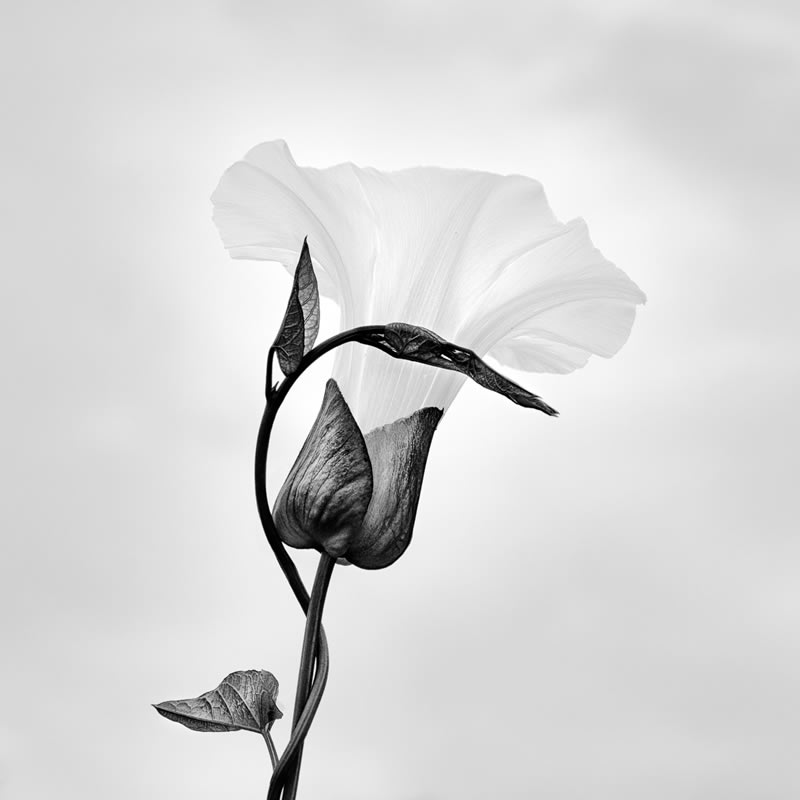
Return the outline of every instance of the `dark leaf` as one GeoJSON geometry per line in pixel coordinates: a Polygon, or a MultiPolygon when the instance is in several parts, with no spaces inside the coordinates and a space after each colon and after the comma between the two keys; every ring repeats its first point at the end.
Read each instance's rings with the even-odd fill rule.
{"type": "Polygon", "coordinates": [[[158,713],[170,720],[178,722],[193,730],[208,732],[220,732],[246,730],[261,733],[282,715],[276,704],[279,683],[271,673],[261,670],[248,670],[231,673],[214,689],[195,698],[175,701],[166,701],[153,706],[158,713]]]}
{"type": "Polygon", "coordinates": [[[373,488],[372,469],[365,440],[335,381],[329,379],[321,408],[310,432],[276,499],[274,514],[276,524],[283,542],[295,548],[318,548],[337,558],[343,555],[353,537],[358,534],[371,499],[373,488]]]}
{"type": "Polygon", "coordinates": [[[494,370],[479,358],[473,351],[448,342],[431,331],[421,327],[404,323],[392,323],[382,328],[380,332],[368,331],[360,341],[378,348],[396,358],[413,361],[445,369],[461,372],[483,387],[504,395],[515,403],[525,407],[537,409],[555,417],[557,412],[538,397],[494,370]]]}
{"type": "Polygon", "coordinates": [[[360,531],[351,541],[345,557],[357,566],[369,569],[379,569],[390,565],[404,553],[411,540],[431,440],[442,414],[439,408],[427,407],[418,410],[411,415],[370,431],[364,438],[373,468],[373,488],[372,497],[360,531]]]}
{"type": "Polygon", "coordinates": [[[421,409],[409,416],[372,430],[364,437],[335,381],[329,379],[319,414],[275,501],[274,518],[282,542],[296,548],[313,548],[363,568],[378,569],[390,565],[404,553],[411,539],[429,447],[442,411],[431,407],[421,409]]]}
{"type": "Polygon", "coordinates": [[[282,325],[273,346],[277,354],[280,368],[287,377],[298,369],[302,357],[313,347],[319,330],[320,316],[320,309],[318,288],[307,242],[305,239],[294,277],[293,286],[282,325]]]}

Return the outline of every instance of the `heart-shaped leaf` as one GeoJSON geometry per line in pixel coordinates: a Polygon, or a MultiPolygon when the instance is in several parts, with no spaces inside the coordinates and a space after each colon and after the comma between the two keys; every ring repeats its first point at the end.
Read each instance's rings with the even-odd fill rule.
{"type": "Polygon", "coordinates": [[[262,733],[277,719],[283,715],[277,707],[278,681],[269,671],[257,670],[232,672],[214,689],[195,698],[173,701],[167,701],[154,705],[158,713],[170,720],[178,722],[193,730],[205,732],[222,732],[244,730],[262,733]]]}
{"type": "Polygon", "coordinates": [[[299,260],[295,272],[292,290],[281,328],[273,345],[278,357],[280,368],[287,377],[296,371],[302,358],[313,346],[319,330],[320,318],[320,308],[318,288],[307,240],[304,241],[299,260]]]}
{"type": "Polygon", "coordinates": [[[492,369],[472,351],[449,342],[426,328],[405,323],[392,323],[385,326],[378,332],[368,330],[359,341],[376,347],[396,358],[413,361],[445,369],[461,372],[485,388],[500,393],[521,406],[537,409],[555,417],[557,412],[537,396],[492,369]]]}

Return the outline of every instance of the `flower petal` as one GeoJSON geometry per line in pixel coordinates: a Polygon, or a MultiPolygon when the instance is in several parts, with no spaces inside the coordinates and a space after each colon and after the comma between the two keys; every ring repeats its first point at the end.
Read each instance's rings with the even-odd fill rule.
{"type": "Polygon", "coordinates": [[[289,272],[293,272],[307,235],[321,293],[336,300],[343,309],[364,301],[359,291],[364,283],[351,281],[351,276],[344,264],[370,257],[361,250],[363,239],[359,234],[370,230],[371,222],[364,208],[363,193],[354,166],[345,164],[323,170],[298,167],[285,142],[278,140],[256,146],[225,172],[211,198],[214,206],[213,216],[225,246],[233,258],[281,262],[289,272]]]}
{"type": "MultiPolygon", "coordinates": [[[[567,371],[585,363],[591,353],[612,354],[624,343],[634,319],[633,307],[644,300],[644,293],[595,249],[581,219],[564,225],[554,218],[539,183],[526,178],[455,170],[420,168],[387,174],[365,171],[363,183],[373,209],[378,245],[370,303],[355,319],[357,325],[397,321],[422,326],[483,356],[492,354],[512,366],[543,371],[567,371]],[[586,302],[593,302],[591,314],[584,313],[586,302]]],[[[463,383],[461,378],[414,364],[394,364],[373,351],[358,351],[338,358],[334,371],[362,428],[376,426],[425,406],[448,408],[463,383]]]]}
{"type": "MultiPolygon", "coordinates": [[[[593,245],[583,219],[559,226],[558,233],[538,242],[508,262],[485,289],[473,315],[456,335],[455,341],[468,342],[480,357],[489,356],[509,367],[536,372],[568,372],[585,365],[592,354],[609,357],[615,354],[627,340],[635,317],[636,305],[646,301],[645,295],[627,275],[604,258],[593,245]]],[[[429,390],[422,402],[446,407],[460,389],[437,375],[429,382],[429,390]]]]}
{"type": "Polygon", "coordinates": [[[368,569],[376,569],[388,566],[401,556],[410,543],[429,449],[433,434],[442,414],[441,408],[423,408],[408,417],[371,431],[365,439],[373,469],[373,495],[359,534],[352,539],[345,557],[356,566],[368,569]]]}
{"type": "Polygon", "coordinates": [[[329,379],[320,411],[305,442],[276,499],[274,513],[276,526],[284,543],[295,548],[316,548],[336,558],[344,554],[352,537],[358,534],[370,503],[373,489],[372,469],[366,443],[335,381],[329,379]]]}
{"type": "Polygon", "coordinates": [[[474,317],[462,332],[463,338],[474,341],[474,349],[480,353],[489,353],[505,363],[539,371],[568,371],[584,364],[591,353],[607,356],[615,354],[626,340],[635,316],[635,306],[646,301],[645,295],[627,275],[604,258],[592,244],[584,220],[575,220],[563,226],[561,233],[527,252],[509,264],[485,292],[481,312],[474,317]],[[540,341],[565,345],[583,352],[567,370],[562,363],[553,367],[537,360],[535,351],[540,341]],[[527,347],[527,356],[518,351],[527,347]],[[512,357],[512,363],[503,360],[512,357]]]}
{"type": "Polygon", "coordinates": [[[636,307],[628,302],[609,300],[575,301],[543,312],[517,328],[492,348],[491,355],[501,363],[513,368],[533,372],[567,373],[585,365],[592,354],[608,358],[616,354],[627,340],[636,314],[636,307]]]}
{"type": "MultiPolygon", "coordinates": [[[[474,171],[419,167],[390,173],[343,164],[321,170],[297,166],[283,141],[258,146],[225,173],[214,195],[215,219],[233,257],[278,260],[291,270],[306,234],[320,279],[320,290],[340,303],[343,329],[361,325],[400,322],[426,327],[482,356],[491,355],[507,365],[528,370],[566,372],[585,364],[591,354],[610,356],[625,342],[644,293],[594,248],[581,219],[563,225],[554,217],[539,182],[519,176],[503,176],[474,171]]],[[[362,429],[368,430],[429,405],[446,409],[465,379],[418,364],[398,363],[371,349],[348,347],[338,349],[334,372],[362,429]]]]}

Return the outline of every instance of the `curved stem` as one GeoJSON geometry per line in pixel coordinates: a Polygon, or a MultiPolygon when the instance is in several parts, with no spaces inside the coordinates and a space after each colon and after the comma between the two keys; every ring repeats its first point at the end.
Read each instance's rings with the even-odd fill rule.
{"type": "Polygon", "coordinates": [[[272,382],[272,378],[273,364],[275,352],[275,348],[271,347],[268,352],[266,368],[265,393],[268,399],[274,388],[272,382]]]}
{"type": "MultiPolygon", "coordinates": [[[[270,436],[277,413],[291,387],[305,370],[318,359],[338,346],[348,342],[355,341],[366,333],[380,332],[385,326],[364,326],[335,335],[311,350],[303,357],[297,370],[289,376],[274,390],[267,384],[266,393],[267,402],[262,418],[257,439],[255,457],[255,490],[258,513],[267,539],[304,613],[308,610],[309,596],[295,565],[281,541],[270,510],[266,492],[265,475],[270,436]]],[[[271,380],[272,349],[270,351],[268,361],[268,379],[271,380]]]]}
{"type": "MultiPolygon", "coordinates": [[[[267,401],[262,417],[257,438],[254,469],[256,502],[259,516],[266,538],[303,612],[308,614],[310,598],[297,569],[281,540],[270,509],[266,491],[266,465],[269,447],[269,440],[277,413],[293,384],[307,368],[319,358],[342,344],[356,340],[367,333],[379,333],[384,326],[364,326],[335,335],[311,350],[302,359],[296,371],[275,388],[271,384],[272,379],[273,349],[269,351],[267,364],[265,393],[267,401]]],[[[290,741],[281,759],[275,767],[270,785],[269,800],[277,800],[284,783],[282,777],[294,753],[302,750],[302,744],[319,705],[327,680],[329,665],[329,653],[324,629],[320,626],[316,651],[317,667],[305,707],[294,725],[290,741]]],[[[296,788],[296,778],[292,781],[296,788]]]]}

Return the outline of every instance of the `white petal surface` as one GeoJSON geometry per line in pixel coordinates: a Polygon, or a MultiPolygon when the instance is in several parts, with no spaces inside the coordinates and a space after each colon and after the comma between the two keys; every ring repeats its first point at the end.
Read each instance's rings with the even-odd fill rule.
{"type": "MultiPolygon", "coordinates": [[[[583,220],[560,224],[549,208],[540,183],[527,178],[463,170],[416,168],[386,173],[345,164],[321,170],[297,166],[284,141],[258,145],[225,173],[214,195],[215,219],[231,256],[276,261],[293,270],[306,235],[317,270],[321,290],[340,304],[343,328],[372,323],[405,322],[426,326],[441,336],[513,367],[531,371],[566,372],[584,365],[592,354],[610,357],[625,343],[643,294],[624,273],[605,260],[591,242],[583,220]]],[[[460,376],[422,365],[395,361],[376,351],[353,347],[340,350],[333,373],[363,430],[385,424],[429,404],[446,409],[465,380],[460,376]]]]}

